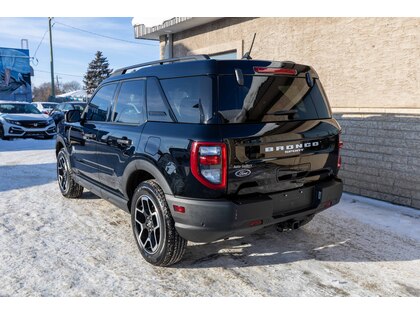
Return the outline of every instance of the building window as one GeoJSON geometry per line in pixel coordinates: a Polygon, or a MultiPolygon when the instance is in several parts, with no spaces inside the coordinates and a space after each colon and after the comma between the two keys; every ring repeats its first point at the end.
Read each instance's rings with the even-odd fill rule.
{"type": "Polygon", "coordinates": [[[220,52],[222,53],[209,54],[210,58],[215,59],[221,60],[230,59],[237,59],[237,51],[235,50],[231,50],[233,51],[220,52]]]}

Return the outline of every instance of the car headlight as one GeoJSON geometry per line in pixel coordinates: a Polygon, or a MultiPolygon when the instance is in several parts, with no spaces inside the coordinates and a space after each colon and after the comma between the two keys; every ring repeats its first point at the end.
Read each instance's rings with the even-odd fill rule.
{"type": "Polygon", "coordinates": [[[21,125],[22,124],[18,121],[13,120],[5,118],[3,119],[9,123],[17,125],[21,125]]]}
{"type": "Polygon", "coordinates": [[[55,121],[51,118],[47,118],[49,119],[47,121],[49,125],[53,124],[54,122],[55,121]]]}

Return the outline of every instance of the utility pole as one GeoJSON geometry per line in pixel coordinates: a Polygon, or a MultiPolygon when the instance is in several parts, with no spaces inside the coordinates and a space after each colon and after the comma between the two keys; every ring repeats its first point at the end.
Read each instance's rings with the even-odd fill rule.
{"type": "MultiPolygon", "coordinates": [[[[60,86],[59,79],[58,75],[56,75],[56,79],[57,89],[60,90],[60,86]]],[[[58,91],[57,93],[59,93],[58,91]]]]}
{"type": "Polygon", "coordinates": [[[52,19],[53,18],[49,17],[49,29],[50,47],[50,58],[51,76],[51,97],[55,98],[55,94],[54,77],[54,70],[53,55],[52,36],[52,24],[51,26],[52,19]]]}

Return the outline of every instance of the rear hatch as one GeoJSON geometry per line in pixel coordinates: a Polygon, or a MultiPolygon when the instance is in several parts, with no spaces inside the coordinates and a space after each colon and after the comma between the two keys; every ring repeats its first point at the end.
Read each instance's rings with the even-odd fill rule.
{"type": "Polygon", "coordinates": [[[315,182],[326,179],[337,174],[339,125],[331,116],[329,105],[320,82],[315,72],[307,66],[283,63],[280,67],[253,67],[254,73],[250,74],[235,70],[235,75],[218,75],[219,94],[218,111],[221,122],[220,129],[223,140],[228,143],[229,164],[228,168],[227,191],[229,195],[240,197],[274,193],[304,187],[312,187],[315,182]]]}

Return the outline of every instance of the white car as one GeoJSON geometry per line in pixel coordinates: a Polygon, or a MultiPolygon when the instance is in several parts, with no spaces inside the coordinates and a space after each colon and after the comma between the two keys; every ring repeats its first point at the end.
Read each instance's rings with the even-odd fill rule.
{"type": "Polygon", "coordinates": [[[58,105],[58,103],[52,102],[32,102],[32,104],[36,106],[38,110],[45,114],[50,114],[53,109],[58,105]]]}
{"type": "Polygon", "coordinates": [[[33,104],[25,102],[5,101],[0,101],[0,139],[9,139],[13,137],[37,137],[52,138],[56,133],[56,127],[53,119],[47,115],[40,112],[33,104]]]}

